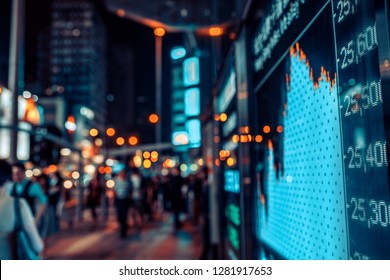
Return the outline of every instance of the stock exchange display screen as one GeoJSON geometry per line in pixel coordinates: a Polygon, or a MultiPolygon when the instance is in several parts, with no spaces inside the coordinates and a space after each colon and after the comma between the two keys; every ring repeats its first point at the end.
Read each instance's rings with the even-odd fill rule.
{"type": "Polygon", "coordinates": [[[389,195],[387,138],[388,132],[389,81],[388,16],[386,1],[342,0],[277,0],[262,8],[266,14],[252,27],[252,39],[253,77],[256,100],[256,129],[264,141],[256,145],[258,181],[257,238],[263,245],[258,258],[266,258],[267,249],[286,259],[390,259],[390,202],[389,195]]]}

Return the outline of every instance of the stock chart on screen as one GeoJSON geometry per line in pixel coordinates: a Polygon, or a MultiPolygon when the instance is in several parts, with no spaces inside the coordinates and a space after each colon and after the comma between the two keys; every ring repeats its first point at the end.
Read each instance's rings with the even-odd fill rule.
{"type": "MultiPolygon", "coordinates": [[[[286,259],[390,259],[390,209],[387,149],[388,118],[386,114],[388,81],[388,29],[386,1],[343,0],[325,1],[296,0],[288,1],[281,0],[272,2],[258,27],[253,29],[253,77],[256,99],[256,128],[265,140],[257,145],[258,199],[257,237],[263,247],[286,259]]],[[[266,254],[262,251],[258,256],[266,258],[266,254]]]]}

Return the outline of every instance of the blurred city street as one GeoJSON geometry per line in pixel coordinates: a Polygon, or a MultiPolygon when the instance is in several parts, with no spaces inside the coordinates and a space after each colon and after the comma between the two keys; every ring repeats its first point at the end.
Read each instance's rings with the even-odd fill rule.
{"type": "Polygon", "coordinates": [[[141,232],[137,233],[130,228],[126,239],[121,239],[118,232],[118,227],[115,215],[115,209],[110,209],[109,216],[107,222],[100,222],[94,225],[90,216],[87,212],[84,212],[83,222],[76,222],[71,229],[66,224],[62,224],[59,232],[49,236],[46,241],[46,250],[44,254],[44,259],[53,260],[160,260],[170,260],[174,259],[185,260],[198,259],[201,251],[201,241],[199,233],[199,229],[190,223],[185,223],[183,227],[179,230],[175,231],[172,218],[169,214],[162,220],[145,222],[141,232]]]}
{"type": "Polygon", "coordinates": [[[187,0],[1,0],[0,8],[0,259],[93,260],[390,260],[390,105],[390,0],[224,0],[191,1],[187,0]],[[14,244],[22,230],[27,234],[26,245],[14,244]]]}

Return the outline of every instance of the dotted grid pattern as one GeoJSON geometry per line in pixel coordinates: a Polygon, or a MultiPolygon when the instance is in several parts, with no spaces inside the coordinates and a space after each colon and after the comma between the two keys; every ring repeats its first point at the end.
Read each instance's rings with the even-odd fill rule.
{"type": "Polygon", "coordinates": [[[272,149],[270,149],[266,171],[265,186],[268,202],[268,218],[261,204],[261,211],[260,238],[287,259],[347,259],[347,240],[342,168],[342,153],[339,116],[338,112],[337,91],[334,86],[331,90],[330,83],[326,82],[323,74],[318,88],[314,91],[313,82],[310,78],[310,72],[305,60],[301,61],[299,55],[291,57],[291,78],[290,89],[287,96],[287,108],[284,120],[284,174],[277,175],[273,166],[274,160],[272,149]]]}

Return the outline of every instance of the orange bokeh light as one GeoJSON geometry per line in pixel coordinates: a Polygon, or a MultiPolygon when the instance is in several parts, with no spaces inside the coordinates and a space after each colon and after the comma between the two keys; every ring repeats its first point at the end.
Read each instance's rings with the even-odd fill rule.
{"type": "Polygon", "coordinates": [[[96,137],[98,134],[98,130],[94,128],[93,127],[90,131],[90,135],[93,137],[96,137]]]}
{"type": "Polygon", "coordinates": [[[236,161],[235,160],[234,158],[230,157],[227,159],[227,165],[231,167],[232,166],[234,165],[236,161]]]}
{"type": "Polygon", "coordinates": [[[255,141],[258,143],[262,142],[263,141],[263,137],[260,135],[256,135],[255,137],[255,141]]]}
{"type": "Polygon", "coordinates": [[[232,139],[233,143],[238,143],[240,139],[239,135],[236,135],[236,134],[232,136],[232,139]]]}
{"type": "Polygon", "coordinates": [[[266,127],[265,125],[263,129],[264,133],[269,133],[271,130],[270,126],[266,125],[266,127]]]}
{"type": "Polygon", "coordinates": [[[49,173],[53,173],[57,171],[57,166],[52,164],[53,165],[49,165],[48,169],[49,173]]]}
{"type": "Polygon", "coordinates": [[[222,113],[221,115],[220,113],[220,120],[221,122],[225,122],[227,119],[228,118],[226,113],[222,113]]]}
{"type": "Polygon", "coordinates": [[[223,28],[219,27],[211,27],[209,30],[209,35],[212,36],[221,36],[223,33],[223,28]]]}
{"type": "Polygon", "coordinates": [[[130,137],[129,137],[128,141],[130,145],[134,146],[135,145],[138,143],[138,138],[136,136],[132,136],[130,137]]]}
{"type": "Polygon", "coordinates": [[[108,128],[106,131],[106,133],[109,137],[110,135],[110,137],[115,135],[115,129],[113,128],[108,128]]]}
{"type": "Polygon", "coordinates": [[[143,158],[147,159],[150,158],[151,155],[149,151],[144,151],[143,154],[143,158]]]}
{"type": "Polygon", "coordinates": [[[118,137],[116,140],[117,145],[121,145],[119,146],[124,145],[125,141],[123,137],[118,137]]]}
{"type": "Polygon", "coordinates": [[[160,37],[164,36],[165,34],[165,29],[160,27],[156,28],[155,27],[154,32],[155,36],[160,37]]]}
{"type": "Polygon", "coordinates": [[[149,118],[150,123],[154,124],[158,122],[159,120],[159,116],[156,114],[151,114],[150,113],[149,118]]]}
{"type": "Polygon", "coordinates": [[[145,160],[144,159],[143,166],[145,169],[149,169],[151,167],[152,163],[149,159],[145,160]]]}
{"type": "Polygon", "coordinates": [[[124,9],[118,9],[117,12],[116,12],[119,17],[123,17],[127,14],[126,13],[124,9]]]}

